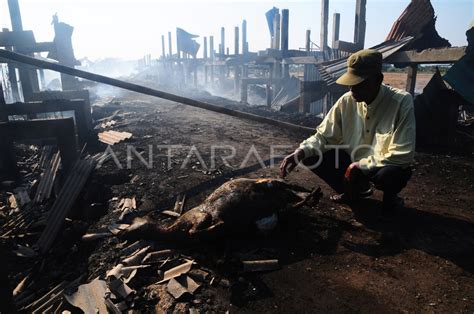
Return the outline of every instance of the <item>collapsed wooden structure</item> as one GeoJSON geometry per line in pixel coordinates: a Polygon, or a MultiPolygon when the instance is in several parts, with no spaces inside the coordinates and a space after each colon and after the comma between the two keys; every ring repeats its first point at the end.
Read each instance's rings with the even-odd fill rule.
{"type": "MultiPolygon", "coordinates": [[[[92,128],[91,105],[88,91],[80,88],[77,78],[65,74],[61,74],[62,91],[48,91],[44,89],[45,85],[43,70],[23,64],[2,59],[1,62],[7,64],[8,80],[4,76],[0,101],[0,124],[3,148],[0,157],[0,170],[13,173],[15,169],[15,161],[12,145],[13,141],[32,142],[41,142],[45,143],[52,140],[58,145],[62,157],[63,167],[67,168],[74,163],[79,151],[79,145],[84,145],[87,141],[92,128]],[[51,119],[52,115],[56,118],[59,114],[60,118],[51,119]]],[[[59,21],[57,16],[52,17],[55,34],[54,40],[50,42],[36,42],[33,31],[23,29],[18,0],[8,0],[12,27],[12,31],[5,29],[0,33],[0,46],[9,51],[20,53],[32,57],[41,52],[47,52],[49,58],[57,60],[58,64],[73,66],[80,64],[74,56],[71,39],[73,27],[65,23],[59,21]]]]}
{"type": "MultiPolygon", "coordinates": [[[[331,48],[328,43],[329,0],[321,0],[321,27],[320,46],[314,49],[310,29],[306,34],[306,44],[304,49],[293,50],[288,48],[289,18],[289,11],[274,8],[266,13],[270,32],[270,48],[257,52],[250,52],[246,40],[247,21],[243,21],[241,34],[239,28],[235,26],[233,54],[226,46],[225,29],[221,28],[220,44],[216,52],[214,48],[214,36],[209,37],[209,50],[207,37],[203,37],[203,58],[192,58],[178,49],[174,52],[171,43],[171,32],[168,33],[168,47],[165,47],[164,35],[162,38],[162,55],[158,62],[165,71],[169,81],[169,73],[180,84],[220,91],[247,104],[249,88],[254,85],[264,86],[267,106],[290,111],[325,115],[332,105],[347,89],[333,84],[345,68],[345,58],[354,52],[364,48],[366,23],[366,0],[356,0],[354,43],[339,40],[340,14],[334,13],[331,48]],[[300,87],[295,91],[290,81],[290,67],[305,67],[302,74],[293,70],[291,74],[299,79],[300,87]]],[[[372,48],[379,50],[384,54],[384,63],[399,67],[408,67],[406,90],[414,94],[418,64],[448,64],[456,62],[465,54],[465,47],[451,48],[448,41],[440,37],[436,31],[434,11],[429,0],[413,0],[395,23],[384,42],[372,48]]]]}

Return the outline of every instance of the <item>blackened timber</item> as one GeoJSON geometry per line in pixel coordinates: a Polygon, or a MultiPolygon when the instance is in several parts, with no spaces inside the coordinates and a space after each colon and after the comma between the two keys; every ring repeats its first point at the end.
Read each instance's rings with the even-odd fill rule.
{"type": "Polygon", "coordinates": [[[406,85],[406,91],[410,93],[413,97],[414,95],[416,83],[417,71],[417,65],[415,64],[408,66],[407,78],[406,85]]]}
{"type": "Polygon", "coordinates": [[[365,43],[366,21],[366,4],[367,0],[357,0],[356,3],[355,25],[354,32],[354,43],[355,43],[362,48],[363,48],[365,43]]]}
{"type": "Polygon", "coordinates": [[[337,41],[339,40],[340,26],[340,13],[334,13],[333,18],[333,23],[332,42],[332,48],[335,49],[336,40],[337,41]]]}
{"type": "Polygon", "coordinates": [[[384,62],[389,63],[395,64],[400,63],[400,64],[407,63],[429,64],[436,63],[453,63],[459,60],[463,55],[464,57],[466,51],[466,47],[454,47],[452,48],[426,49],[419,52],[415,50],[403,51],[397,52],[388,57],[384,62]]]}
{"type": "Polygon", "coordinates": [[[363,48],[358,44],[352,43],[340,40],[336,40],[333,48],[339,50],[352,53],[360,50],[363,48]]]}
{"type": "Polygon", "coordinates": [[[321,0],[321,25],[320,44],[320,48],[323,52],[327,50],[328,34],[328,26],[329,6],[329,0],[321,0]]]}
{"type": "Polygon", "coordinates": [[[169,48],[168,46],[169,52],[169,58],[173,58],[172,49],[172,37],[171,32],[168,32],[168,44],[169,48]]]}
{"type": "Polygon", "coordinates": [[[191,106],[237,117],[278,126],[290,130],[304,132],[313,132],[314,128],[305,127],[286,122],[276,120],[244,112],[234,110],[218,106],[205,102],[165,92],[146,87],[97,74],[73,68],[47,61],[37,59],[1,49],[0,50],[0,57],[34,66],[59,72],[79,77],[101,83],[148,95],[165,99],[177,102],[191,106]]]}
{"type": "MultiPolygon", "coordinates": [[[[289,38],[289,11],[288,9],[284,9],[282,10],[281,31],[281,45],[282,55],[286,57],[287,53],[288,53],[289,43],[288,44],[289,38]]],[[[283,77],[288,78],[289,76],[289,66],[288,64],[284,64],[283,69],[283,77]]]]}
{"type": "Polygon", "coordinates": [[[64,119],[50,119],[26,121],[13,121],[0,123],[0,132],[4,137],[8,138],[12,141],[41,139],[50,138],[56,138],[60,152],[61,157],[63,164],[66,169],[69,169],[78,157],[77,145],[73,118],[68,118],[64,119]]]}
{"type": "Polygon", "coordinates": [[[165,47],[165,36],[163,35],[161,36],[162,46],[162,58],[164,59],[166,58],[165,47]]]}
{"type": "Polygon", "coordinates": [[[90,113],[90,105],[83,99],[65,100],[67,99],[49,99],[49,100],[26,102],[27,103],[15,103],[6,105],[6,111],[9,116],[16,115],[20,115],[35,114],[56,112],[73,111],[78,135],[81,142],[85,142],[91,130],[92,124],[90,113]]]}

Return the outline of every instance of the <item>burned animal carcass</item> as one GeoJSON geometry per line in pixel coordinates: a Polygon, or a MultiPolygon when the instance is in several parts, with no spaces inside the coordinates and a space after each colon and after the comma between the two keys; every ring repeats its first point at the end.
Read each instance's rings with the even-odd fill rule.
{"type": "Polygon", "coordinates": [[[203,203],[191,209],[181,216],[170,226],[164,227],[149,218],[136,218],[131,226],[126,229],[121,233],[121,237],[130,239],[130,238],[182,240],[196,238],[198,239],[245,232],[255,227],[261,231],[269,231],[276,226],[278,219],[278,213],[288,209],[300,207],[311,199],[318,201],[322,193],[319,188],[311,192],[301,187],[276,179],[251,179],[241,178],[226,182],[207,197],[203,203]]]}

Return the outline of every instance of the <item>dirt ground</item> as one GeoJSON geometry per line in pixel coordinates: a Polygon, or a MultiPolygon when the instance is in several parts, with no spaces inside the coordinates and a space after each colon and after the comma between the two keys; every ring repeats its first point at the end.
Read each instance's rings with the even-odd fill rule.
{"type": "MultiPolygon", "coordinates": [[[[407,72],[384,72],[384,82],[389,85],[399,89],[405,90],[406,86],[407,72]]],[[[420,72],[417,75],[415,90],[415,94],[421,94],[424,88],[430,80],[434,73],[420,72]]]]}
{"type": "MultiPolygon", "coordinates": [[[[439,154],[417,153],[412,180],[401,194],[407,207],[389,220],[380,216],[381,194],[376,191],[375,196],[351,208],[330,202],[331,189],[306,169],[297,169],[287,178],[291,182],[310,189],[320,186],[325,194],[319,203],[284,215],[276,231],[266,236],[253,234],[184,246],[162,241],[153,243],[155,248],[174,249],[193,260],[216,277],[218,284],[204,283],[194,296],[175,303],[165,291],[153,297],[149,289],[156,289],[157,271],[140,273],[129,285],[138,292],[132,308],[139,313],[161,311],[185,312],[190,308],[203,312],[338,312],[459,312],[472,313],[474,309],[474,200],[472,195],[474,162],[471,154],[439,154]],[[238,261],[245,259],[278,259],[281,269],[264,273],[242,273],[238,261]]],[[[35,280],[39,291],[63,280],[72,280],[82,276],[81,284],[102,276],[120,261],[120,240],[112,238],[84,244],[80,239],[83,234],[106,227],[117,220],[117,199],[135,196],[139,213],[167,222],[173,220],[158,213],[164,209],[172,208],[178,195],[186,194],[185,211],[198,204],[218,186],[234,177],[271,178],[278,177],[279,158],[292,151],[305,137],[267,125],[239,119],[172,102],[130,93],[126,93],[100,106],[94,106],[94,120],[105,118],[120,110],[114,130],[132,132],[134,137],[111,147],[116,159],[111,158],[95,170],[49,256],[41,262],[42,272],[35,280]],[[173,148],[168,156],[168,145],[180,145],[173,148]],[[127,159],[127,149],[133,153],[127,159]]],[[[31,266],[31,261],[9,256],[6,260],[14,286],[22,279],[16,274],[31,266]]],[[[105,152],[105,144],[87,146],[87,153],[105,152]]],[[[297,117],[296,123],[309,124],[307,117],[297,117]]],[[[227,104],[225,100],[216,98],[211,101],[227,104]]]]}
{"type": "MultiPolygon", "coordinates": [[[[233,256],[248,250],[258,250],[270,258],[279,259],[281,270],[256,275],[238,274],[223,266],[222,275],[230,280],[230,285],[211,291],[204,289],[196,298],[207,298],[206,304],[196,305],[200,310],[243,312],[469,312],[474,312],[474,212],[472,190],[474,184],[472,156],[460,156],[417,154],[413,177],[401,195],[405,199],[407,208],[390,220],[380,218],[380,193],[353,208],[333,204],[327,199],[332,190],[306,169],[299,169],[289,176],[289,181],[309,188],[321,186],[325,195],[318,205],[304,208],[290,215],[272,236],[234,239],[226,244],[224,249],[207,244],[193,249],[193,253],[205,266],[219,268],[223,261],[230,264],[233,256]]],[[[114,145],[113,149],[124,169],[120,170],[113,161],[109,161],[95,172],[94,181],[107,194],[106,198],[136,196],[139,203],[155,210],[166,208],[172,205],[176,196],[182,193],[187,195],[187,209],[199,203],[213,190],[228,179],[239,177],[278,177],[277,160],[272,168],[269,163],[271,145],[288,145],[276,152],[281,155],[291,152],[303,137],[266,125],[258,124],[166,101],[130,94],[114,103],[96,109],[95,118],[105,117],[118,109],[123,110],[126,124],[115,130],[133,132],[133,138],[128,142],[114,145]],[[148,161],[150,145],[153,149],[153,167],[149,170],[135,159],[131,164],[131,169],[126,169],[126,145],[133,145],[148,161]],[[201,168],[203,162],[209,167],[212,145],[236,147],[235,157],[226,166],[220,157],[229,155],[225,151],[218,153],[215,166],[210,170],[201,168]],[[168,167],[164,152],[154,148],[158,145],[185,145],[173,153],[172,166],[168,167]],[[182,167],[191,146],[195,146],[202,160],[195,155],[182,167]],[[266,167],[262,167],[255,153],[243,164],[253,146],[266,167]]],[[[106,242],[97,246],[89,259],[88,271],[90,278],[105,271],[112,261],[107,256],[112,248],[106,242]]],[[[141,309],[147,312],[151,308],[146,304],[141,309]]],[[[107,214],[100,222],[108,221],[107,214]]]]}

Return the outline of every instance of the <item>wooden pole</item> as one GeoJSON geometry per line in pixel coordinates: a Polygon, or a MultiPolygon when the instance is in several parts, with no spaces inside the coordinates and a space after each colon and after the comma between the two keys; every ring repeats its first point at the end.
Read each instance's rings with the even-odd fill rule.
{"type": "Polygon", "coordinates": [[[239,28],[237,25],[234,29],[234,54],[237,56],[239,53],[239,28]]]}
{"type": "Polygon", "coordinates": [[[213,86],[214,82],[214,36],[210,36],[210,59],[211,63],[210,70],[210,74],[211,86],[213,86]]]}
{"type": "Polygon", "coordinates": [[[334,13],[333,18],[333,23],[332,42],[332,48],[336,47],[335,46],[335,43],[338,39],[339,41],[340,25],[340,13],[334,13]]]}
{"type": "Polygon", "coordinates": [[[355,24],[354,33],[354,43],[360,46],[360,50],[364,48],[365,41],[366,21],[366,4],[367,0],[357,0],[356,3],[355,24]]]}
{"type": "Polygon", "coordinates": [[[20,9],[19,5],[18,0],[8,0],[8,4],[11,21],[12,27],[12,31],[23,31],[22,21],[20,9]]]}
{"type": "MultiPolygon", "coordinates": [[[[36,69],[28,69],[24,67],[18,67],[19,71],[21,86],[23,92],[23,96],[25,101],[30,98],[35,91],[38,91],[38,81],[37,76],[36,69]]],[[[23,31],[22,21],[20,9],[19,5],[18,0],[8,0],[8,4],[10,16],[12,27],[12,31],[23,31]]]]}
{"type": "Polygon", "coordinates": [[[172,36],[171,32],[168,32],[168,44],[169,54],[169,58],[172,58],[173,54],[172,53],[172,36]]]}
{"type": "MultiPolygon", "coordinates": [[[[274,45],[273,49],[280,50],[281,28],[281,17],[280,13],[276,13],[274,17],[273,28],[274,26],[274,45]]],[[[281,61],[276,58],[273,67],[270,71],[271,82],[275,82],[276,80],[281,78],[281,61]]],[[[271,103],[273,99],[272,86],[270,83],[268,83],[266,92],[267,96],[267,106],[271,107],[271,103]]],[[[279,88],[279,84],[275,83],[273,85],[273,91],[278,92],[279,88]]]]}
{"type": "Polygon", "coordinates": [[[243,20],[242,25],[242,54],[245,55],[248,53],[247,33],[247,24],[246,20],[243,20]]]}
{"type": "Polygon", "coordinates": [[[206,86],[208,82],[208,68],[206,62],[207,64],[208,56],[208,49],[207,42],[207,38],[206,35],[203,39],[203,43],[204,49],[203,53],[204,63],[204,82],[206,86]]]}
{"type": "MultiPolygon", "coordinates": [[[[220,58],[223,59],[225,58],[225,28],[223,27],[221,27],[221,35],[220,54],[220,58]]],[[[220,67],[219,65],[219,76],[220,86],[223,86],[225,75],[226,67],[221,65],[220,67]]]]}
{"type": "Polygon", "coordinates": [[[415,93],[416,82],[417,74],[417,66],[415,63],[414,65],[410,65],[408,68],[407,78],[406,87],[406,91],[410,93],[413,97],[415,93]]]}
{"type": "Polygon", "coordinates": [[[320,47],[321,51],[325,52],[327,51],[328,43],[328,25],[329,5],[329,0],[322,0],[321,3],[322,4],[321,11],[321,26],[320,43],[320,47]]]}
{"type": "Polygon", "coordinates": [[[245,104],[248,102],[248,84],[246,80],[241,80],[241,102],[245,104]]]}
{"type": "MultiPolygon", "coordinates": [[[[239,82],[240,78],[240,68],[237,64],[234,68],[234,93],[237,95],[239,91],[240,86],[239,82]]],[[[235,27],[234,28],[234,53],[236,58],[238,57],[239,53],[239,27],[237,26],[235,27]]]]}
{"type": "Polygon", "coordinates": [[[164,60],[166,58],[165,45],[165,36],[163,35],[161,36],[162,46],[162,59],[164,60]]]}
{"type": "Polygon", "coordinates": [[[273,26],[274,32],[273,49],[280,50],[280,18],[281,18],[279,13],[276,13],[274,17],[273,26]]]}
{"type": "MultiPolygon", "coordinates": [[[[289,10],[287,9],[283,9],[282,12],[281,33],[281,48],[283,57],[286,57],[288,52],[289,30],[289,10]]],[[[289,64],[284,64],[283,71],[283,77],[288,79],[289,75],[289,64]]]]}
{"type": "Polygon", "coordinates": [[[10,60],[22,63],[71,75],[121,88],[147,95],[161,98],[181,103],[187,105],[220,113],[260,122],[267,123],[290,130],[308,133],[314,133],[314,128],[305,127],[252,114],[234,110],[228,108],[189,98],[161,91],[147,87],[96,74],[62,65],[48,61],[32,58],[25,55],[19,54],[2,49],[0,49],[0,58],[4,58],[10,60]]]}
{"type": "Polygon", "coordinates": [[[223,55],[224,53],[225,55],[225,28],[223,27],[221,27],[221,42],[220,46],[219,53],[223,55]]]}
{"type": "MultiPolygon", "coordinates": [[[[18,85],[16,71],[16,69],[14,65],[10,63],[8,63],[8,75],[10,83],[10,86],[12,90],[12,98],[13,102],[19,102],[20,100],[18,85]]],[[[6,50],[13,51],[13,47],[5,47],[6,50]]],[[[7,28],[3,28],[2,30],[3,32],[7,32],[10,30],[7,28]]]]}
{"type": "MultiPolygon", "coordinates": [[[[308,57],[310,55],[311,47],[311,30],[307,29],[309,30],[306,30],[306,44],[305,46],[308,57]]],[[[305,81],[309,79],[309,75],[310,71],[311,70],[310,65],[305,65],[304,68],[304,79],[305,81]]]]}
{"type": "MultiPolygon", "coordinates": [[[[248,54],[247,32],[247,24],[246,20],[243,20],[242,25],[242,55],[244,56],[248,54]]],[[[246,63],[245,62],[242,66],[242,78],[247,78],[248,76],[248,67],[246,63]]],[[[241,84],[241,90],[243,86],[244,88],[244,84],[241,84]]],[[[243,93],[242,89],[240,93],[243,93]]],[[[245,92],[247,96],[247,90],[245,92]]],[[[246,90],[248,88],[245,86],[246,90]]],[[[247,100],[245,100],[246,104],[247,100]]],[[[247,97],[248,96],[244,97],[247,98],[247,97]]]]}

